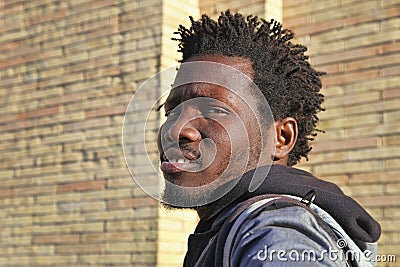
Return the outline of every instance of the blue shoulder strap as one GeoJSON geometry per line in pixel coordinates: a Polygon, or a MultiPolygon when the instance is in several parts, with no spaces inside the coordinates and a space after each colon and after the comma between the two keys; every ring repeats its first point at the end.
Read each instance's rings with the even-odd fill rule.
{"type": "MultiPolygon", "coordinates": [[[[251,214],[255,214],[260,210],[271,210],[294,206],[299,206],[305,209],[309,212],[314,215],[318,223],[328,234],[335,243],[339,239],[326,222],[311,209],[309,207],[313,199],[308,200],[304,198],[301,202],[287,196],[272,194],[265,194],[267,195],[262,195],[251,198],[239,204],[234,211],[226,220],[218,234],[215,255],[215,266],[230,267],[230,261],[233,244],[237,237],[239,227],[247,220],[251,219],[251,214]]],[[[309,197],[309,194],[305,195],[309,197]]],[[[351,266],[348,262],[348,266],[351,266]]]]}

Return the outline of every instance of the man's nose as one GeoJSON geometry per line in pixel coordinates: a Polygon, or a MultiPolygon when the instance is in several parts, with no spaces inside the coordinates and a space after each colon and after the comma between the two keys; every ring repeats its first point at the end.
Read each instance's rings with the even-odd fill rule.
{"type": "Polygon", "coordinates": [[[180,131],[178,136],[179,138],[179,143],[187,143],[199,141],[201,139],[201,135],[199,131],[198,131],[196,127],[194,127],[193,123],[189,122],[184,125],[183,126],[180,131]]]}
{"type": "Polygon", "coordinates": [[[182,112],[176,120],[165,123],[171,125],[165,125],[167,130],[165,136],[166,141],[171,142],[176,142],[177,144],[182,143],[187,143],[199,141],[201,138],[201,134],[197,126],[199,118],[193,116],[193,113],[188,110],[182,112]]]}

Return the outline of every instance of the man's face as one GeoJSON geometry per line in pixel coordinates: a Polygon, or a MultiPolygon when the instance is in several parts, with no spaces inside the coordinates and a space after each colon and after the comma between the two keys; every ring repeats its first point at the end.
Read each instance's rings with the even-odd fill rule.
{"type": "MultiPolygon", "coordinates": [[[[245,92],[247,88],[241,88],[241,97],[235,91],[216,84],[196,82],[185,84],[173,89],[167,99],[164,106],[167,118],[160,131],[158,144],[161,162],[161,168],[165,179],[171,183],[180,187],[185,197],[191,197],[195,200],[207,194],[206,190],[211,190],[235,178],[239,177],[245,172],[255,168],[259,164],[261,151],[265,145],[261,141],[261,136],[258,122],[255,115],[257,100],[250,92],[245,92]],[[187,187],[199,187],[199,190],[184,193],[187,187]],[[207,185],[214,182],[214,187],[206,189],[202,186],[207,185]]],[[[187,62],[200,61],[208,61],[227,65],[240,71],[249,77],[253,77],[253,70],[250,60],[236,57],[228,57],[215,55],[191,57],[187,62]]],[[[230,79],[227,83],[244,83],[244,81],[233,81],[239,77],[227,77],[221,79],[230,79]]],[[[180,192],[169,192],[168,185],[164,194],[177,194],[180,192]]],[[[268,164],[266,160],[260,164],[268,164]]]]}

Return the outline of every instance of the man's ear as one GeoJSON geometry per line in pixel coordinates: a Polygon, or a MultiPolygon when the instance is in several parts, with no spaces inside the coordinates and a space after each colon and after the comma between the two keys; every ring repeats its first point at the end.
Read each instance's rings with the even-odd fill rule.
{"type": "Polygon", "coordinates": [[[275,147],[275,151],[273,155],[273,159],[275,164],[282,164],[287,165],[289,154],[293,149],[297,139],[298,131],[297,122],[293,117],[288,117],[274,123],[276,134],[275,147]]]}

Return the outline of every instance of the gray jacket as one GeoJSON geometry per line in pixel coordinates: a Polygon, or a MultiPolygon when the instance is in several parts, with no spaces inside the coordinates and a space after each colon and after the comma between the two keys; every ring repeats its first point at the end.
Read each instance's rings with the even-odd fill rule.
{"type": "Polygon", "coordinates": [[[376,241],[380,233],[380,226],[358,204],[341,193],[341,191],[331,184],[317,179],[309,174],[292,168],[279,166],[271,169],[270,178],[266,180],[269,184],[252,193],[243,190],[247,185],[234,189],[226,196],[209,207],[209,217],[202,218],[194,234],[189,236],[188,249],[185,259],[184,266],[210,267],[215,266],[230,266],[234,267],[245,266],[375,266],[376,246],[376,241]],[[321,194],[328,195],[334,205],[326,205],[329,209],[330,213],[318,206],[325,203],[323,199],[317,197],[315,203],[310,205],[307,209],[302,206],[292,205],[269,208],[268,202],[272,198],[262,196],[270,193],[284,195],[298,202],[301,197],[286,193],[291,190],[295,193],[304,185],[307,189],[317,188],[321,194]],[[351,208],[356,212],[347,214],[349,218],[342,219],[346,214],[339,214],[346,208],[351,208]],[[256,202],[246,205],[237,213],[238,208],[251,198],[257,198],[256,202]],[[362,225],[355,225],[352,221],[360,221],[369,226],[364,229],[362,225]],[[299,185],[293,185],[293,181],[298,181],[299,185]],[[277,179],[282,175],[287,179],[277,179]],[[339,224],[335,217],[341,219],[339,224]],[[280,192],[270,192],[275,190],[280,192]]]}

